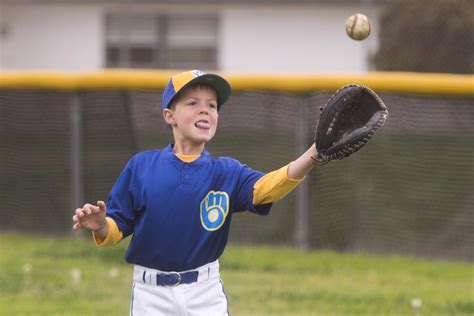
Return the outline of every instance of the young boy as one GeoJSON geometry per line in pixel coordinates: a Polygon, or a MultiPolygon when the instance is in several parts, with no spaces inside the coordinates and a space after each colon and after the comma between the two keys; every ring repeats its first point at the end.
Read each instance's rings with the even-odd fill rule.
{"type": "Polygon", "coordinates": [[[87,204],[75,211],[73,229],[77,230],[82,228],[92,230],[95,243],[100,246],[114,245],[129,235],[133,236],[125,256],[126,261],[134,265],[130,315],[228,315],[228,304],[220,278],[218,258],[222,255],[227,242],[232,213],[248,210],[263,216],[269,213],[272,203],[282,198],[297,186],[312,168],[317,154],[314,144],[296,160],[277,170],[266,174],[253,170],[234,159],[226,157],[216,158],[205,150],[205,144],[211,140],[216,132],[220,108],[230,96],[231,88],[226,79],[214,74],[207,74],[196,70],[173,75],[164,91],[162,104],[164,121],[171,127],[175,142],[160,150],[152,150],[139,153],[130,159],[114,185],[106,203],[98,200],[97,205],[87,204]]]}

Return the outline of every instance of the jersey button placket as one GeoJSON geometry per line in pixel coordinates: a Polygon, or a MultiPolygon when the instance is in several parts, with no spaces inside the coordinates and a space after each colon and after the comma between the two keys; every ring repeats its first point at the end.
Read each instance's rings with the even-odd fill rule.
{"type": "Polygon", "coordinates": [[[184,171],[182,177],[182,183],[185,184],[191,184],[191,180],[190,182],[191,177],[189,173],[190,168],[189,164],[184,164],[184,171]]]}

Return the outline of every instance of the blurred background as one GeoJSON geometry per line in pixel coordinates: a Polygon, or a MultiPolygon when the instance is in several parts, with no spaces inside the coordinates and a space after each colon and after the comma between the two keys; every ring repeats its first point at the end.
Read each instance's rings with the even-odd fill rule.
{"type": "MultiPolygon", "coordinates": [[[[0,70],[4,73],[15,71],[52,71],[76,73],[119,68],[157,70],[199,69],[220,71],[229,74],[269,74],[275,78],[287,76],[361,74],[376,71],[393,71],[462,74],[472,74],[474,69],[474,2],[469,0],[356,0],[236,1],[138,0],[134,1],[88,0],[0,0],[0,70]],[[365,13],[371,19],[373,32],[367,40],[359,42],[347,38],[344,27],[346,19],[355,12],[365,13]]],[[[448,95],[381,92],[392,114],[386,126],[361,152],[346,160],[315,169],[299,189],[274,206],[271,216],[262,219],[248,213],[234,216],[230,242],[284,245],[305,249],[331,249],[339,251],[362,251],[385,254],[401,254],[473,261],[474,201],[474,108],[472,94],[448,95]]],[[[0,93],[0,230],[69,236],[72,211],[84,203],[106,198],[114,181],[131,155],[141,150],[162,148],[171,140],[160,114],[161,91],[134,89],[64,91],[49,89],[2,87],[0,93]]],[[[246,89],[236,91],[224,109],[217,136],[208,148],[214,155],[233,156],[255,169],[269,172],[291,161],[311,144],[319,106],[323,105],[334,91],[298,93],[246,89]]]]}
{"type": "Polygon", "coordinates": [[[63,0],[0,0],[0,69],[50,69],[66,71],[85,71],[108,68],[185,69],[195,68],[220,70],[231,73],[340,73],[365,72],[369,70],[394,70],[436,72],[472,73],[474,60],[472,31],[474,27],[473,2],[466,0],[419,0],[415,1],[397,0],[297,0],[292,1],[274,0],[216,0],[210,1],[172,0],[89,0],[85,1],[63,0]],[[345,19],[355,12],[362,12],[371,19],[373,33],[366,41],[358,42],[349,39],[344,32],[345,19]]]}

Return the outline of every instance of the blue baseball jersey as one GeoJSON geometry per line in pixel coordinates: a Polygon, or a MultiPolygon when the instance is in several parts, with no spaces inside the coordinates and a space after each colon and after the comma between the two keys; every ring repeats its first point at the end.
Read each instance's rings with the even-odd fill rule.
{"type": "Polygon", "coordinates": [[[225,157],[215,158],[205,150],[197,160],[187,163],[175,156],[171,145],[162,150],[143,151],[131,158],[115,183],[107,201],[107,215],[115,220],[124,237],[133,234],[132,239],[125,255],[126,262],[164,271],[183,271],[193,269],[218,259],[222,254],[227,243],[232,214],[246,210],[262,215],[268,215],[272,204],[253,205],[253,185],[265,174],[254,170],[234,159],[225,157]]]}

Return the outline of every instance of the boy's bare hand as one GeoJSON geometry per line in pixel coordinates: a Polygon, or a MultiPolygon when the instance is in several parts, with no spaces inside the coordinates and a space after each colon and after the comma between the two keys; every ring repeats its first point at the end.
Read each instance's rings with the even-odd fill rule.
{"type": "Polygon", "coordinates": [[[73,229],[78,230],[82,228],[89,229],[100,234],[107,228],[106,213],[106,207],[104,201],[98,201],[97,206],[90,204],[86,204],[81,208],[76,209],[75,214],[72,218],[73,222],[73,229]]]}

